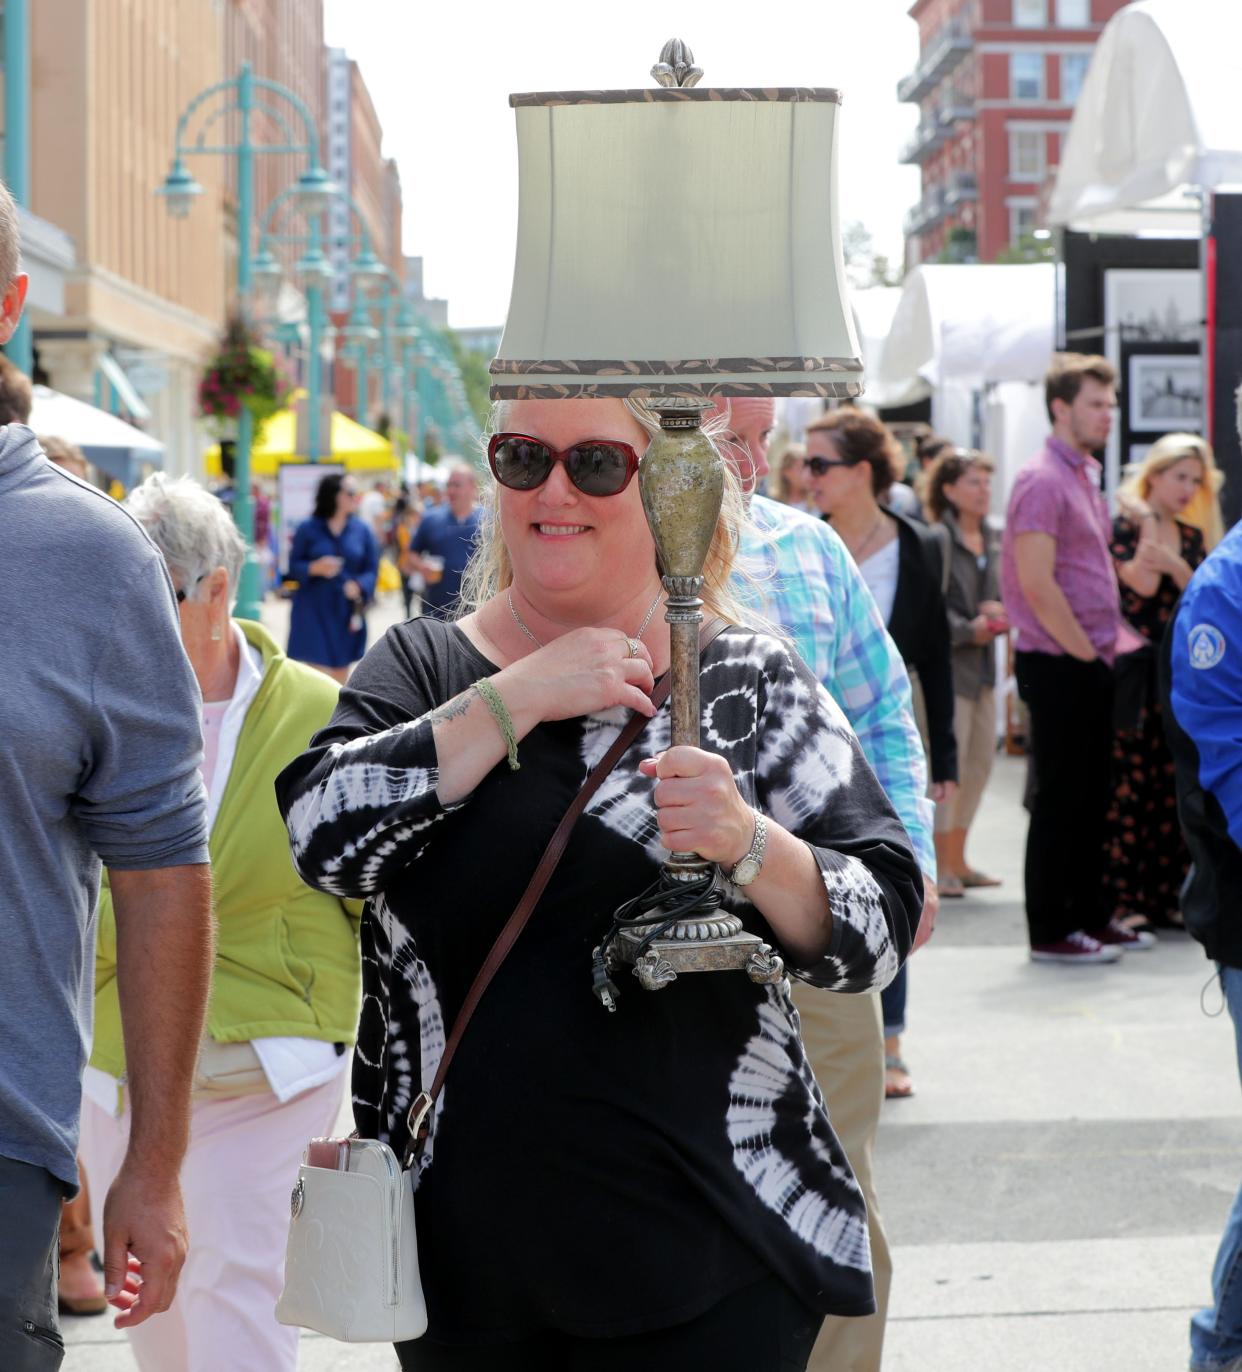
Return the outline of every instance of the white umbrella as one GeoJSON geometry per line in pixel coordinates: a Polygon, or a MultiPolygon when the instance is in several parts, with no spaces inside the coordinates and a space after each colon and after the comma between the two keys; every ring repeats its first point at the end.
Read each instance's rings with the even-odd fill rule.
{"type": "Polygon", "coordinates": [[[135,427],[101,409],[42,385],[33,387],[33,402],[29,425],[37,434],[60,437],[77,445],[88,459],[127,486],[135,484],[141,464],[163,466],[164,445],[135,427]]]}

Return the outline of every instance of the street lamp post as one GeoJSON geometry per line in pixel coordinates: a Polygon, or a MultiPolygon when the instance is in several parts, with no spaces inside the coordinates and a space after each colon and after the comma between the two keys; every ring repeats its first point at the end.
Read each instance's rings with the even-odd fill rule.
{"type": "MultiPolygon", "coordinates": [[[[30,33],[28,0],[4,0],[4,104],[5,120],[4,143],[4,170],[8,189],[17,203],[28,208],[30,199],[29,152],[30,127],[29,116],[30,84],[30,33]]],[[[6,356],[27,376],[33,375],[32,335],[28,318],[24,313],[13,335],[5,347],[6,356]]]]}
{"type": "MultiPolygon", "coordinates": [[[[157,193],[163,197],[171,216],[185,218],[202,189],[185,167],[184,157],[201,154],[220,155],[235,159],[237,178],[238,253],[237,272],[238,308],[245,318],[252,281],[251,239],[254,225],[253,192],[254,157],[263,154],[293,154],[307,157],[307,167],[296,182],[296,192],[308,214],[321,207],[336,189],[320,163],[318,134],[311,113],[303,101],[285,86],[252,73],[249,63],[243,63],[237,76],[206,88],[188,104],[177,122],[172,168],[157,193]],[[236,143],[210,144],[205,141],[210,128],[232,112],[240,118],[236,143]],[[269,117],[281,131],[284,143],[255,143],[250,129],[256,112],[269,117]],[[202,111],[204,117],[194,142],[187,139],[191,120],[202,111]],[[298,142],[290,125],[289,110],[301,121],[304,139],[298,142]]],[[[244,405],[239,414],[235,454],[233,517],[248,548],[238,587],[237,615],[244,618],[259,619],[262,595],[259,567],[253,544],[253,504],[250,492],[250,466],[254,419],[244,405]]]]}

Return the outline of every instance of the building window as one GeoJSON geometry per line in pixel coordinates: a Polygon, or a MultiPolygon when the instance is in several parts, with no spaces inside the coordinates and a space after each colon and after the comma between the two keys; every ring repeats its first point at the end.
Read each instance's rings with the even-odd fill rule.
{"type": "Polygon", "coordinates": [[[1090,64],[1091,56],[1089,52],[1062,55],[1061,61],[1061,98],[1064,103],[1075,104],[1078,99],[1090,64]]]}
{"type": "Polygon", "coordinates": [[[1009,134],[1010,152],[1009,180],[1020,182],[1042,182],[1045,174],[1045,135],[1042,131],[1027,129],[1012,129],[1009,134]]]}
{"type": "Polygon", "coordinates": [[[1010,226],[1010,242],[1016,244],[1025,236],[1033,232],[1037,224],[1037,203],[1032,200],[1018,200],[1012,199],[1007,202],[1010,226]]]}
{"type": "Polygon", "coordinates": [[[1013,22],[1016,27],[1027,28],[1042,28],[1046,26],[1047,20],[1047,9],[1046,0],[1014,0],[1013,9],[1013,22]]]}
{"type": "Polygon", "coordinates": [[[1090,0],[1056,0],[1056,21],[1058,27],[1067,28],[1084,28],[1090,25],[1090,0]]]}
{"type": "Polygon", "coordinates": [[[1044,99],[1044,56],[1041,51],[1013,53],[1010,58],[1011,97],[1016,100],[1032,101],[1044,99]]]}

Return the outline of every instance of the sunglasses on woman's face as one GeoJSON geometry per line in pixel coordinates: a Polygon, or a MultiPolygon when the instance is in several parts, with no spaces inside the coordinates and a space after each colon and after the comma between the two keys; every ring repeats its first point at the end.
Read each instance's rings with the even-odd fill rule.
{"type": "Polygon", "coordinates": [[[858,464],[854,461],[838,458],[828,458],[820,456],[811,456],[804,459],[806,468],[811,474],[817,477],[822,477],[831,469],[841,467],[851,467],[858,464]]]}
{"type": "Polygon", "coordinates": [[[492,436],[488,446],[489,465],[498,483],[510,489],[525,491],[536,489],[548,479],[556,461],[562,462],[569,479],[578,490],[589,496],[601,497],[617,495],[625,489],[638,469],[639,457],[630,445],[612,440],[587,439],[564,450],[555,449],[541,439],[514,433],[499,433],[492,436]]]}

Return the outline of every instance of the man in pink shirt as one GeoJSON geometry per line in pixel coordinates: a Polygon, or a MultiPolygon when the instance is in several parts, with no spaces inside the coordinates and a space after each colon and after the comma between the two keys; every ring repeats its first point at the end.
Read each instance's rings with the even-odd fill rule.
{"type": "Polygon", "coordinates": [[[1111,919],[1103,901],[1104,821],[1110,795],[1114,653],[1120,625],[1119,591],[1110,551],[1110,522],[1100,487],[1100,463],[1091,455],[1107,441],[1116,402],[1116,373],[1106,358],[1058,353],[1046,378],[1046,402],[1053,430],[1046,444],[1019,472],[1009,502],[1003,546],[1002,594],[1011,622],[1017,628],[1016,678],[1030,715],[1030,751],[1034,785],[1025,861],[1025,893],[1032,959],[1072,964],[1115,962],[1124,950],[1150,946],[1151,941],[1111,919]]]}

